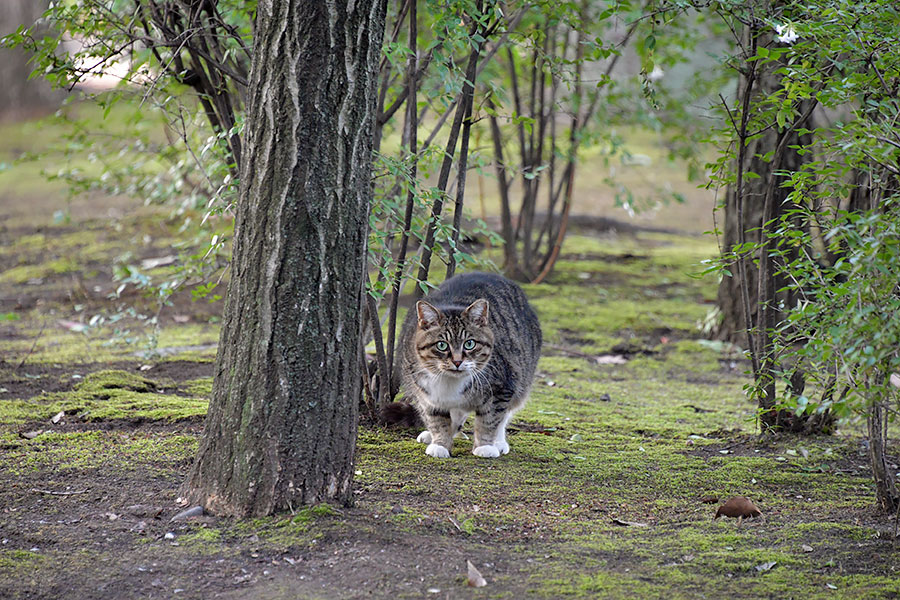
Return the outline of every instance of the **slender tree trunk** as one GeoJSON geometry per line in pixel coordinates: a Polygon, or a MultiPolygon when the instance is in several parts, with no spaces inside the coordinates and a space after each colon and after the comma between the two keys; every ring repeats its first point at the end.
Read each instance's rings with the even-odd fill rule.
{"type": "MultiPolygon", "coordinates": [[[[896,512],[900,503],[900,494],[897,489],[894,473],[896,469],[889,466],[886,454],[888,438],[887,440],[888,413],[885,400],[880,396],[884,392],[879,392],[872,402],[867,415],[867,422],[870,463],[872,467],[876,490],[876,496],[879,507],[888,512],[896,512]]],[[[876,389],[883,386],[885,377],[883,374],[877,374],[875,384],[876,389]]]]}
{"type": "Polygon", "coordinates": [[[241,192],[235,230],[232,267],[209,414],[198,454],[181,494],[217,514],[263,515],[304,503],[349,502],[361,381],[360,363],[361,315],[378,62],[385,22],[385,1],[307,2],[300,0],[260,0],[258,7],[251,73],[244,161],[241,167],[241,192]]]}

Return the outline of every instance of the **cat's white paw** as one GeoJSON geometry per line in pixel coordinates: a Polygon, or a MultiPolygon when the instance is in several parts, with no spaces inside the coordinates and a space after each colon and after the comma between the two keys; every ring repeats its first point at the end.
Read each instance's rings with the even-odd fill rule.
{"type": "Polygon", "coordinates": [[[417,442],[427,444],[431,444],[432,440],[432,436],[429,431],[425,430],[420,433],[417,438],[417,442]]]}
{"type": "Polygon", "coordinates": [[[425,451],[427,455],[437,458],[448,458],[450,454],[449,450],[445,447],[438,444],[429,443],[425,451]]]}
{"type": "Polygon", "coordinates": [[[508,443],[505,441],[495,441],[494,445],[500,453],[504,455],[508,453],[510,448],[508,443]]]}
{"type": "Polygon", "coordinates": [[[473,454],[480,457],[487,458],[495,458],[500,457],[501,453],[496,446],[492,445],[484,445],[473,449],[473,454]]]}

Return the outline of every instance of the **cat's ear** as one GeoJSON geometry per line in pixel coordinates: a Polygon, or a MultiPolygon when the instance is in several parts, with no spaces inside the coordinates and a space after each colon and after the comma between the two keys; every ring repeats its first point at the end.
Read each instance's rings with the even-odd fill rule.
{"type": "Polygon", "coordinates": [[[477,326],[484,326],[488,323],[489,304],[486,299],[478,299],[468,306],[464,311],[462,316],[477,326]]]}
{"type": "Polygon", "coordinates": [[[434,327],[440,324],[443,318],[442,313],[435,307],[424,301],[418,301],[416,307],[418,318],[418,325],[420,329],[426,330],[434,327]]]}

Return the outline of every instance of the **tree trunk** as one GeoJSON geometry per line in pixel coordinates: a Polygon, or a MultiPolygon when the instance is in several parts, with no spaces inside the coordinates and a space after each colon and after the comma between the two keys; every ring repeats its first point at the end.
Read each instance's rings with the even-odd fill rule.
{"type": "Polygon", "coordinates": [[[360,371],[361,317],[368,209],[370,201],[376,81],[385,17],[385,0],[362,0],[350,3],[260,0],[255,30],[240,200],[237,213],[231,272],[209,413],[197,457],[182,490],[183,496],[217,514],[256,516],[324,501],[349,502],[362,376],[360,371]]]}
{"type": "MultiPolygon", "coordinates": [[[[762,160],[761,156],[774,150],[779,138],[776,128],[770,128],[761,135],[747,144],[744,172],[757,173],[758,178],[744,178],[743,187],[744,239],[747,243],[758,243],[764,218],[765,198],[770,179],[776,178],[772,219],[780,219],[784,211],[784,202],[790,190],[780,187],[784,178],[775,174],[775,170],[786,171],[800,170],[807,159],[796,150],[798,146],[808,145],[812,139],[808,134],[801,135],[791,132],[778,169],[774,169],[771,161],[762,160]]],[[[718,289],[717,304],[722,316],[722,321],[718,329],[718,338],[748,348],[747,329],[755,327],[755,322],[745,323],[744,312],[741,305],[740,280],[737,269],[733,267],[731,277],[723,277],[718,289]]],[[[726,192],[724,225],[722,247],[727,252],[731,252],[740,240],[736,192],[731,185],[726,192]]],[[[759,288],[758,278],[759,274],[758,265],[752,260],[746,260],[746,267],[750,296],[749,313],[755,317],[758,311],[756,292],[759,288]]],[[[757,95],[771,95],[781,86],[781,76],[769,72],[760,74],[756,85],[757,95]]],[[[774,289],[781,290],[785,283],[783,276],[775,276],[774,289]]],[[[783,292],[778,294],[778,299],[790,305],[793,300],[785,296],[783,292]]],[[[738,97],[742,95],[745,82],[741,81],[738,97]]],[[[801,103],[800,112],[806,107],[801,103]]]]}
{"type": "MultiPolygon", "coordinates": [[[[869,449],[869,456],[876,488],[876,496],[879,507],[888,512],[896,512],[900,503],[900,494],[897,489],[894,473],[895,469],[889,465],[886,454],[887,440],[888,413],[884,399],[880,397],[883,392],[877,392],[878,397],[873,400],[867,416],[867,422],[869,449]]],[[[876,388],[881,388],[884,383],[884,375],[880,374],[876,382],[876,388]]]]}
{"type": "MultiPolygon", "coordinates": [[[[20,48],[13,49],[0,47],[0,120],[9,120],[35,117],[54,111],[60,104],[66,93],[51,88],[50,84],[42,78],[28,79],[34,67],[29,62],[29,54],[20,48]]],[[[49,6],[49,0],[3,0],[0,4],[0,38],[16,31],[19,26],[31,27],[49,6]]]]}

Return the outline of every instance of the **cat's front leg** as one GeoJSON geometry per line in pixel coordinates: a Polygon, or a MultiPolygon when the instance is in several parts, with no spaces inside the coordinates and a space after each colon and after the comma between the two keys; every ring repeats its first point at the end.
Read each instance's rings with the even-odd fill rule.
{"type": "MultiPolygon", "coordinates": [[[[468,436],[462,430],[470,411],[457,409],[450,410],[451,422],[451,428],[454,433],[453,438],[460,438],[468,440],[468,436]]],[[[432,436],[430,431],[424,429],[417,437],[417,442],[429,445],[432,441],[432,436]]]]}
{"type": "Polygon", "coordinates": [[[453,423],[449,412],[431,409],[423,411],[422,415],[428,431],[423,431],[417,438],[418,441],[428,444],[425,451],[427,455],[437,458],[446,458],[450,456],[450,451],[454,434],[453,423]]]}
{"type": "Polygon", "coordinates": [[[484,415],[476,415],[475,422],[473,452],[476,456],[487,458],[496,458],[509,452],[509,446],[506,441],[505,430],[508,419],[508,414],[488,413],[484,415]]]}

